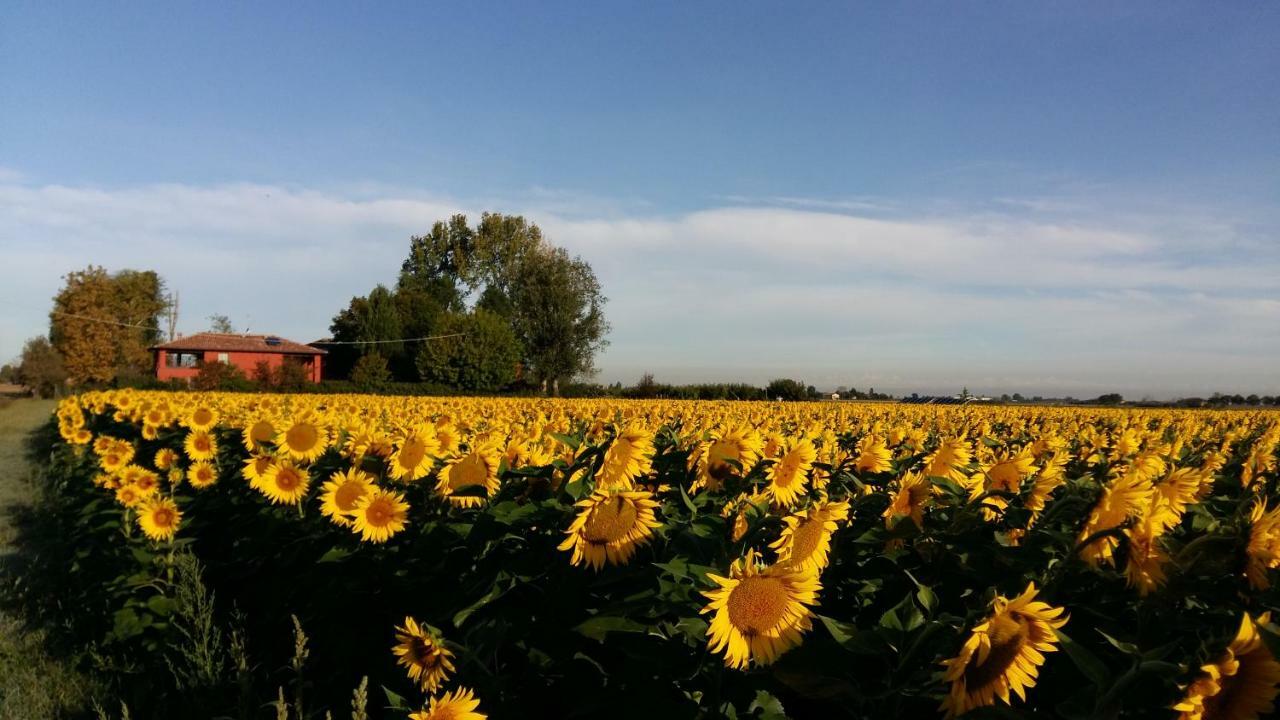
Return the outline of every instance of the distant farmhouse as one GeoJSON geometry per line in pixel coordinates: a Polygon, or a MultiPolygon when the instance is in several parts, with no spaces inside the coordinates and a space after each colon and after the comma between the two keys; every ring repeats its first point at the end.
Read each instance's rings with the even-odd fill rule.
{"type": "Polygon", "coordinates": [[[220,362],[233,365],[251,376],[259,364],[265,362],[273,371],[286,363],[298,364],[306,370],[306,375],[313,383],[321,380],[323,357],[327,351],[271,335],[247,335],[204,332],[181,338],[149,348],[154,354],[156,378],[162,381],[174,379],[191,379],[198,374],[200,366],[207,363],[220,362]]]}

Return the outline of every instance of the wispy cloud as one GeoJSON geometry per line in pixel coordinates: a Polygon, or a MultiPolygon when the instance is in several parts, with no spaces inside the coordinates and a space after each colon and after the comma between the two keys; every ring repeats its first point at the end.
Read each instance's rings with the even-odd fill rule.
{"type": "Polygon", "coordinates": [[[182,294],[184,330],[198,330],[209,313],[228,313],[237,324],[309,340],[327,333],[328,320],[349,297],[393,280],[410,237],[453,213],[495,209],[525,213],[596,267],[611,301],[612,345],[602,359],[603,379],[631,380],[647,369],[668,380],[737,379],[760,381],[779,374],[798,375],[820,385],[865,383],[896,390],[982,389],[1086,395],[1101,390],[1163,395],[1226,389],[1280,391],[1274,360],[1280,349],[1280,247],[1260,241],[1271,221],[1241,212],[1199,208],[1152,212],[1139,204],[1008,198],[967,212],[945,203],[913,215],[905,206],[868,200],[725,199],[724,205],[673,217],[653,216],[640,201],[617,203],[541,188],[513,200],[462,200],[370,185],[335,190],[248,184],[201,186],[167,184],[114,188],[32,184],[17,174],[0,175],[0,241],[9,270],[0,325],[0,358],[15,355],[25,337],[44,331],[48,302],[65,272],[89,264],[155,268],[182,294]]]}

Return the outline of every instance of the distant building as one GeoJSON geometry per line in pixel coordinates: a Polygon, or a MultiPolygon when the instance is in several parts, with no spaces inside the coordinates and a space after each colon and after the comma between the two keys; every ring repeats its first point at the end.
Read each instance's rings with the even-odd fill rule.
{"type": "Polygon", "coordinates": [[[232,364],[251,377],[259,363],[265,362],[269,368],[275,369],[288,362],[303,366],[312,382],[320,382],[322,373],[322,359],[327,351],[271,335],[247,335],[204,332],[181,338],[149,348],[154,354],[156,378],[162,381],[194,378],[204,363],[219,362],[232,364]]]}

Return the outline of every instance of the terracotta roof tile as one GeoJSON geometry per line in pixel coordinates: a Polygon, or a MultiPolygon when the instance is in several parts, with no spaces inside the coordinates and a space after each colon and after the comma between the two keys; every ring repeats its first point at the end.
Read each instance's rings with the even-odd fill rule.
{"type": "Polygon", "coordinates": [[[275,336],[267,335],[248,335],[205,332],[195,334],[153,346],[151,350],[194,351],[250,352],[320,355],[327,354],[327,351],[275,336]]]}

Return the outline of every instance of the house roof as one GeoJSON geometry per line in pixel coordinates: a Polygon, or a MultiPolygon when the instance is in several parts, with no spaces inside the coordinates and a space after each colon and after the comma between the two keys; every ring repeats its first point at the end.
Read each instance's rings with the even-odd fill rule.
{"type": "Polygon", "coordinates": [[[202,332],[153,346],[150,350],[185,351],[253,352],[290,354],[325,355],[327,351],[271,335],[249,335],[202,332]]]}

